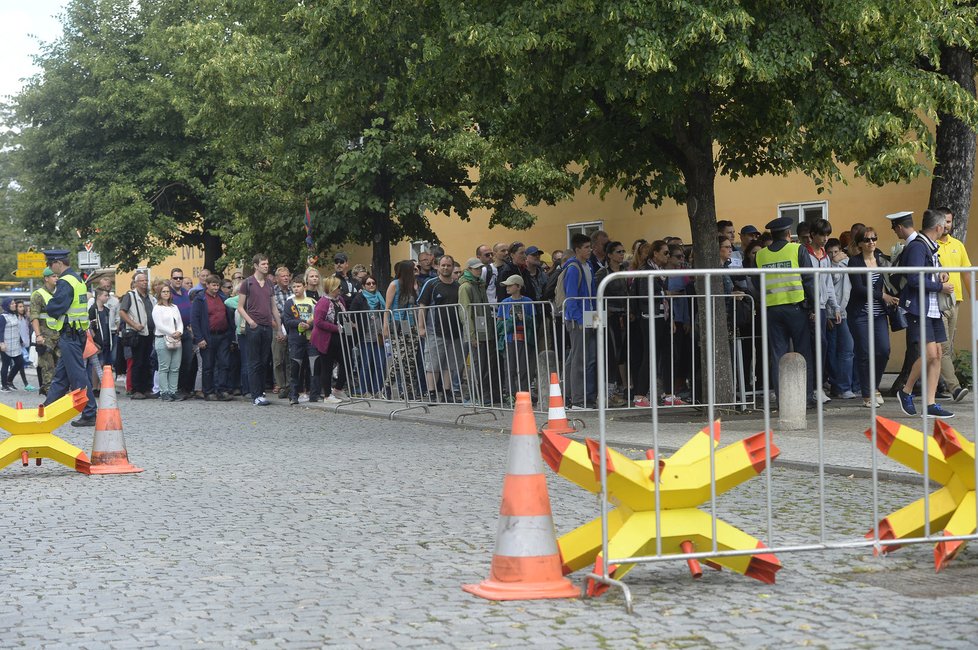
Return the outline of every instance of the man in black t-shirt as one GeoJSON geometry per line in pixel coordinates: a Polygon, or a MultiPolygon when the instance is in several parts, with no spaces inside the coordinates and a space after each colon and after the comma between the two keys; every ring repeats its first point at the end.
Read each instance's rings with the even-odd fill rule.
{"type": "Polygon", "coordinates": [[[460,370],[464,362],[462,331],[458,302],[459,284],[453,280],[454,259],[446,254],[438,260],[438,278],[426,282],[417,300],[422,313],[418,321],[418,334],[426,340],[424,360],[427,384],[429,388],[429,401],[436,402],[438,393],[434,390],[439,373],[447,402],[461,403],[460,370]],[[449,397],[450,387],[455,387],[449,397]]]}

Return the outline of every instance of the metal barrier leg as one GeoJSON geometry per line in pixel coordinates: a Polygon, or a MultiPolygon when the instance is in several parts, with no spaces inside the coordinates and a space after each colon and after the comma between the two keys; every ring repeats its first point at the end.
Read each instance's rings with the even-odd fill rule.
{"type": "MultiPolygon", "coordinates": [[[[625,602],[625,607],[628,614],[634,614],[633,601],[629,587],[624,582],[608,577],[592,573],[588,573],[585,579],[590,580],[621,589],[625,602]]],[[[586,589],[582,589],[583,598],[589,598],[586,589]]]]}

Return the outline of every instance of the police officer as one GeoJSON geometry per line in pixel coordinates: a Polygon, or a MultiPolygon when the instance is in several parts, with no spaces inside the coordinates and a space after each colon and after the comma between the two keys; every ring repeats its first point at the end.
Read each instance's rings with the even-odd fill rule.
{"type": "Polygon", "coordinates": [[[57,325],[56,321],[47,315],[47,305],[53,297],[58,277],[50,268],[45,268],[42,275],[43,279],[43,286],[32,293],[30,303],[30,317],[38,355],[37,367],[39,388],[40,395],[47,395],[51,385],[59,357],[58,345],[59,341],[59,332],[54,329],[57,325]]]}
{"type": "Polygon", "coordinates": [[[89,376],[83,356],[89,326],[86,285],[70,267],[68,250],[49,250],[44,252],[50,268],[59,278],[53,295],[47,306],[47,314],[52,323],[52,329],[60,333],[59,345],[60,355],[51,387],[43,404],[49,405],[72,390],[84,388],[87,392],[88,402],[80,418],[70,422],[75,427],[95,426],[97,408],[89,376]]]}
{"type": "MultiPolygon", "coordinates": [[[[785,268],[785,273],[770,274],[766,276],[765,296],[767,311],[771,387],[778,390],[778,371],[780,358],[789,351],[789,345],[806,359],[808,407],[814,406],[814,356],[812,352],[811,325],[814,288],[814,277],[791,271],[799,268],[812,266],[810,257],[805,247],[790,241],[791,218],[774,219],[765,226],[774,238],[769,246],[758,251],[756,255],[756,263],[759,268],[785,268]]],[[[760,292],[760,276],[753,276],[758,290],[760,292]]]]}

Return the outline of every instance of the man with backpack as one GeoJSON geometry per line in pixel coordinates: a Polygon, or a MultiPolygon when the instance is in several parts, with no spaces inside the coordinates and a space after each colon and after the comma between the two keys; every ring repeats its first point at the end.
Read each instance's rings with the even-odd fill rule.
{"type": "Polygon", "coordinates": [[[555,298],[555,306],[563,315],[565,334],[570,347],[564,371],[565,391],[568,407],[593,407],[596,403],[597,386],[596,363],[596,337],[591,322],[586,322],[593,318],[595,306],[594,298],[595,292],[594,276],[588,263],[592,251],[590,237],[579,232],[570,239],[575,256],[566,263],[562,272],[562,281],[558,283],[555,298]]]}

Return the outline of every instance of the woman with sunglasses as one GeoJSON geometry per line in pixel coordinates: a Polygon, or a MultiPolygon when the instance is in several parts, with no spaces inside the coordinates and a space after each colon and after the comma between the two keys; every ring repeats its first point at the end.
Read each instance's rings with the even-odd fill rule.
{"type": "MultiPolygon", "coordinates": [[[[884,403],[878,388],[890,354],[890,343],[886,309],[895,307],[899,302],[897,298],[886,293],[882,274],[874,271],[864,275],[850,275],[851,288],[847,310],[849,328],[853,338],[861,391],[864,407],[871,408],[874,398],[877,407],[884,403]],[[869,355],[870,335],[874,345],[875,371],[872,383],[869,374],[869,355]],[[872,331],[870,327],[870,311],[873,317],[872,331]]],[[[889,263],[877,248],[878,235],[873,228],[867,227],[865,231],[856,233],[854,241],[860,253],[849,258],[849,269],[862,268],[874,269],[888,267],[889,263]]]]}
{"type": "Polygon", "coordinates": [[[383,333],[383,321],[386,305],[384,295],[379,291],[377,279],[371,274],[367,274],[362,281],[362,290],[353,297],[349,314],[352,318],[356,329],[363,367],[359,374],[359,392],[365,397],[386,398],[382,393],[385,371],[385,351],[383,333]]]}

